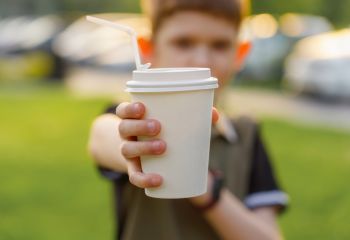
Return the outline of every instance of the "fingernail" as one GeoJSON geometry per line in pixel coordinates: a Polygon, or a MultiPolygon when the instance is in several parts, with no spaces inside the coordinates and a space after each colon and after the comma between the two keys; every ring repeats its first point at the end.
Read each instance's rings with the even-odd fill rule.
{"type": "Polygon", "coordinates": [[[141,107],[139,103],[135,103],[133,106],[133,109],[134,113],[139,113],[141,109],[141,107]]]}
{"type": "Polygon", "coordinates": [[[152,143],[152,146],[155,152],[158,153],[162,152],[162,145],[163,145],[161,141],[156,141],[152,143]]]}
{"type": "Polygon", "coordinates": [[[158,186],[160,184],[161,180],[159,177],[153,177],[151,180],[151,184],[154,186],[158,186]]]}
{"type": "Polygon", "coordinates": [[[156,126],[155,122],[151,121],[147,123],[148,130],[152,133],[156,131],[156,126]]]}

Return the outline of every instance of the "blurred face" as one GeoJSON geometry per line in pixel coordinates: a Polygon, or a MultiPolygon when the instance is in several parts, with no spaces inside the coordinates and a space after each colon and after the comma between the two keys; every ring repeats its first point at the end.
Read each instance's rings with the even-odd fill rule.
{"type": "Polygon", "coordinates": [[[234,61],[237,42],[236,43],[237,34],[236,30],[229,22],[224,19],[218,18],[209,14],[192,11],[182,11],[171,16],[164,21],[154,38],[154,49],[152,61],[154,67],[206,67],[211,69],[213,76],[217,77],[221,88],[228,82],[235,70],[234,61]]]}

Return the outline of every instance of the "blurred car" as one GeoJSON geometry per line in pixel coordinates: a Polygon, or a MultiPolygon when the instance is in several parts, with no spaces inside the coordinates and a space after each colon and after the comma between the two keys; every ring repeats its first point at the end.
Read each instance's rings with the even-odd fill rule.
{"type": "Polygon", "coordinates": [[[323,33],[333,30],[333,27],[330,21],[324,17],[320,16],[303,14],[288,13],[281,16],[279,20],[280,26],[280,31],[286,36],[290,38],[294,38],[298,40],[307,37],[323,33]]]}
{"type": "Polygon", "coordinates": [[[283,68],[284,61],[296,42],[301,39],[310,36],[332,30],[333,28],[329,21],[323,17],[310,15],[296,14],[289,13],[281,16],[278,22],[271,14],[260,14],[248,18],[243,25],[243,30],[252,43],[252,47],[251,52],[246,61],[245,67],[240,74],[241,79],[253,81],[275,80],[279,81],[282,79],[284,67],[283,68]]]}
{"type": "MultiPolygon", "coordinates": [[[[114,93],[119,89],[124,88],[125,81],[130,79],[132,72],[135,68],[132,45],[129,34],[110,28],[101,26],[87,21],[85,17],[81,17],[65,29],[56,39],[54,43],[54,51],[68,63],[67,75],[65,77],[65,81],[70,88],[81,93],[92,94],[103,94],[114,93]]],[[[102,18],[132,27],[141,36],[145,38],[149,37],[151,29],[149,19],[139,14],[115,13],[110,14],[99,14],[94,16],[102,18]]]]}
{"type": "Polygon", "coordinates": [[[64,25],[62,21],[58,16],[50,15],[38,17],[25,16],[0,19],[0,81],[10,81],[27,79],[32,78],[46,78],[59,77],[61,69],[61,61],[52,51],[51,44],[56,35],[63,29],[64,25]]]}
{"type": "Polygon", "coordinates": [[[350,29],[345,29],[337,31],[322,34],[304,39],[297,43],[293,51],[288,57],[285,66],[285,78],[288,85],[296,92],[307,93],[332,98],[350,98],[350,29]]]}

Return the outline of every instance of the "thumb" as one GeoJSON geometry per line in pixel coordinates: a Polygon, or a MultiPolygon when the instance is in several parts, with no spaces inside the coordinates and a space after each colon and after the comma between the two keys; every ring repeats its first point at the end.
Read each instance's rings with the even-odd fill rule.
{"type": "Polygon", "coordinates": [[[216,108],[213,107],[212,110],[212,123],[215,124],[219,119],[219,114],[216,108]]]}

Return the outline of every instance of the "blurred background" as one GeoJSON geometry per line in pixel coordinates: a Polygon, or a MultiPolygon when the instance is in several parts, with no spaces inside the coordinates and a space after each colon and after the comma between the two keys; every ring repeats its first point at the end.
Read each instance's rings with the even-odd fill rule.
{"type": "MultiPolygon", "coordinates": [[[[114,235],[109,184],[99,177],[86,150],[90,124],[110,102],[129,98],[122,90],[134,67],[129,38],[118,32],[93,25],[82,19],[87,14],[96,14],[134,27],[141,36],[147,37],[150,33],[148,20],[140,14],[139,2],[135,0],[83,0],[58,1],[50,0],[1,0],[0,5],[0,222],[0,239],[111,239],[114,235]]],[[[261,120],[261,127],[281,183],[291,197],[291,206],[279,221],[287,239],[350,239],[349,221],[350,203],[350,194],[347,190],[350,163],[350,0],[323,0],[263,1],[253,0],[251,4],[251,16],[245,20],[242,28],[241,39],[251,45],[251,52],[245,65],[227,92],[226,107],[231,115],[244,114],[253,115],[261,120]]]]}

